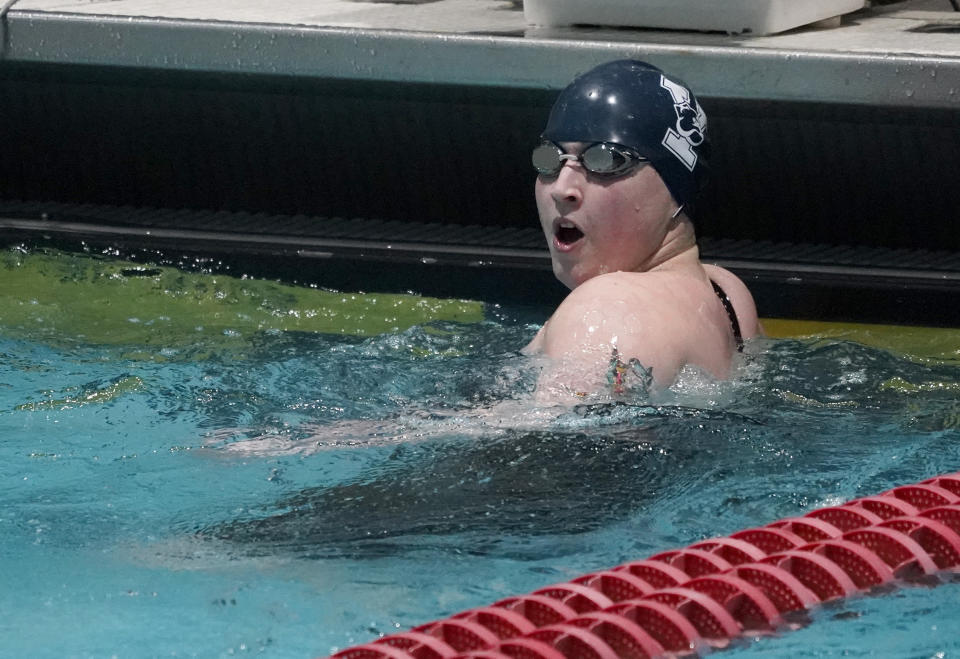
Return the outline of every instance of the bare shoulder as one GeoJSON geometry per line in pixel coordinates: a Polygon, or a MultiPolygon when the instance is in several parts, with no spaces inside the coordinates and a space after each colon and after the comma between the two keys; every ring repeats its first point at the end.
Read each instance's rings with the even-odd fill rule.
{"type": "MultiPolygon", "coordinates": [[[[588,280],[572,291],[557,309],[558,313],[578,312],[586,308],[596,308],[602,310],[613,308],[618,312],[631,311],[631,317],[639,314],[655,319],[661,324],[684,317],[692,310],[701,306],[705,298],[712,301],[716,298],[706,279],[702,280],[683,272],[665,271],[653,271],[644,273],[620,272],[604,274],[588,280]]],[[[749,291],[741,284],[744,293],[749,297],[749,291]]],[[[735,278],[731,273],[724,271],[731,277],[735,278]]]]}
{"type": "Polygon", "coordinates": [[[548,356],[575,360],[587,371],[605,368],[614,349],[626,359],[635,359],[653,371],[654,380],[661,386],[668,386],[686,363],[699,365],[719,377],[726,377],[730,353],[729,323],[707,280],[672,272],[618,273],[595,276],[572,291],[549,320],[538,338],[536,347],[548,356]]]}
{"type": "Polygon", "coordinates": [[[616,272],[597,276],[585,282],[572,291],[559,306],[550,321],[555,324],[569,322],[579,323],[586,322],[591,327],[597,328],[597,320],[611,321],[622,320],[627,324],[642,320],[648,323],[656,320],[657,324],[670,324],[678,315],[677,303],[691,297],[687,291],[690,282],[672,273],[640,273],[616,272]]]}
{"type": "Polygon", "coordinates": [[[710,279],[722,288],[731,302],[736,313],[741,332],[744,339],[752,338],[762,333],[754,300],[749,290],[742,280],[729,271],[716,265],[704,264],[703,267],[710,279]]]}

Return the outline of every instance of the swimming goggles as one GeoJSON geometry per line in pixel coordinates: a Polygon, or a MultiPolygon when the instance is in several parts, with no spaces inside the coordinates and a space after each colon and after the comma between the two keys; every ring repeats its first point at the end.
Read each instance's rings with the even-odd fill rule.
{"type": "Polygon", "coordinates": [[[649,161],[627,147],[610,143],[594,143],[588,146],[578,155],[566,153],[560,146],[553,142],[543,141],[532,151],[532,164],[541,176],[552,177],[558,175],[566,160],[578,161],[590,173],[598,176],[611,178],[625,175],[639,165],[649,161]]]}

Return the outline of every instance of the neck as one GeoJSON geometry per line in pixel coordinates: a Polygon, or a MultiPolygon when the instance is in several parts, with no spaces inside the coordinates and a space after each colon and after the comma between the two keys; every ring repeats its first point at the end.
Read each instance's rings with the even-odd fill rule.
{"type": "Polygon", "coordinates": [[[649,258],[640,271],[650,271],[671,270],[699,266],[699,250],[696,243],[696,238],[692,223],[686,215],[681,213],[668,231],[659,249],[649,258]]]}

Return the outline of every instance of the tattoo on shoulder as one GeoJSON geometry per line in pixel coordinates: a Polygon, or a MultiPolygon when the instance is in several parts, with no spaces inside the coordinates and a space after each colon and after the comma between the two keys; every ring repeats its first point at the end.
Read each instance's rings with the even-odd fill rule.
{"type": "Polygon", "coordinates": [[[645,367],[635,358],[631,358],[625,364],[621,359],[618,349],[614,345],[607,374],[607,380],[614,394],[622,394],[635,387],[644,392],[649,391],[653,382],[652,367],[645,367]]]}

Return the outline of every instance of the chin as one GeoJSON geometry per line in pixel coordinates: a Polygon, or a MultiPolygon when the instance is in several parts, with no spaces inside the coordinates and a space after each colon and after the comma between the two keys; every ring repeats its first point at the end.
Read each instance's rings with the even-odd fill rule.
{"type": "Polygon", "coordinates": [[[572,290],[576,285],[569,271],[559,266],[554,262],[553,271],[556,279],[567,288],[572,290]]]}
{"type": "Polygon", "coordinates": [[[572,258],[568,254],[566,259],[561,257],[565,255],[559,255],[561,258],[552,255],[553,272],[557,280],[571,290],[591,279],[607,270],[603,267],[580,258],[572,258]]]}
{"type": "Polygon", "coordinates": [[[569,289],[573,290],[583,283],[589,280],[592,276],[578,276],[568,271],[559,271],[555,270],[554,273],[556,278],[565,286],[569,289]]]}

